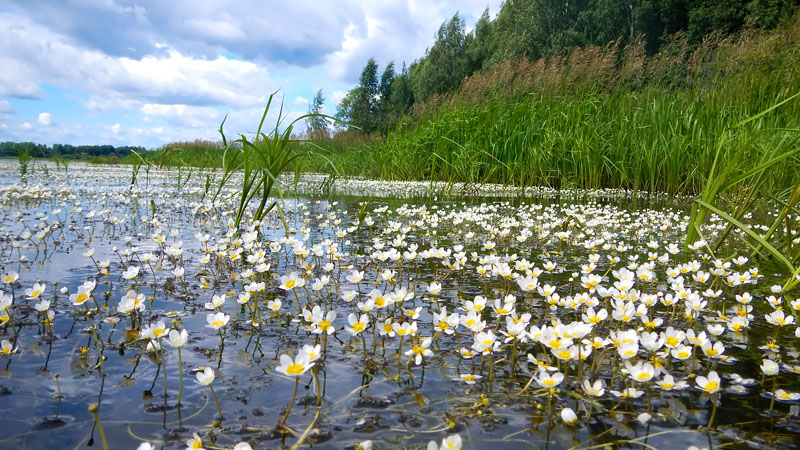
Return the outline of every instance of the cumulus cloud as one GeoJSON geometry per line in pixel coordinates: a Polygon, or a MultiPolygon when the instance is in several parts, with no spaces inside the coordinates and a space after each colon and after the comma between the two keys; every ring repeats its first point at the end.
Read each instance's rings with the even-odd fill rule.
{"type": "Polygon", "coordinates": [[[301,96],[297,96],[292,100],[292,104],[296,106],[306,106],[309,104],[309,100],[301,96]]]}
{"type": "Polygon", "coordinates": [[[10,120],[14,116],[15,110],[11,102],[4,99],[0,99],[0,120],[10,120]]]}
{"type": "Polygon", "coordinates": [[[277,87],[266,68],[253,62],[229,59],[221,56],[211,59],[197,59],[182,54],[176,50],[167,49],[163,54],[144,56],[138,59],[125,57],[115,58],[99,51],[74,46],[65,38],[27,20],[7,13],[0,15],[0,66],[5,67],[0,73],[0,96],[19,98],[42,98],[40,86],[44,84],[70,88],[79,85],[89,96],[86,107],[101,109],[112,107],[132,108],[144,102],[171,104],[212,105],[235,105],[261,103],[265,93],[277,87]]]}
{"type": "Polygon", "coordinates": [[[183,2],[148,2],[146,7],[132,4],[128,1],[42,0],[27,0],[14,6],[37,23],[55,30],[85,47],[96,49],[108,55],[138,59],[151,53],[157,44],[166,45],[184,54],[200,58],[214,58],[222,48],[245,59],[263,61],[279,61],[306,67],[322,62],[325,56],[338,48],[344,27],[351,19],[359,20],[360,2],[353,0],[342,2],[319,2],[315,0],[297,0],[276,5],[255,0],[224,2],[213,0],[194,0],[190,9],[183,2]]]}
{"type": "Polygon", "coordinates": [[[4,99],[0,99],[0,113],[10,113],[14,111],[13,105],[8,100],[4,99]]]}
{"type": "Polygon", "coordinates": [[[42,125],[48,126],[51,125],[52,121],[52,115],[48,112],[43,112],[38,115],[38,117],[37,122],[42,125]]]}
{"type": "Polygon", "coordinates": [[[220,120],[223,115],[215,109],[208,107],[201,107],[182,104],[154,104],[148,103],[141,106],[141,110],[147,117],[159,117],[163,118],[171,123],[182,126],[197,128],[208,126],[210,121],[216,122],[220,120]]]}

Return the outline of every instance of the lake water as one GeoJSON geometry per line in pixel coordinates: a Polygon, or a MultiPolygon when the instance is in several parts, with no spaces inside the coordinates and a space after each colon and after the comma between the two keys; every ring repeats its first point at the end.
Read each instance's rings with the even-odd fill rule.
{"type": "MultiPolygon", "coordinates": [[[[747,249],[730,246],[711,257],[707,247],[684,251],[683,240],[688,219],[687,200],[617,191],[522,191],[507,187],[339,180],[328,190],[320,176],[305,176],[297,185],[287,178],[278,207],[256,227],[247,216],[238,231],[232,226],[238,197],[236,177],[214,200],[216,172],[140,169],[134,180],[130,166],[55,165],[37,162],[23,184],[16,161],[0,161],[0,284],[5,298],[0,338],[8,344],[0,360],[0,448],[103,448],[100,428],[110,448],[135,448],[144,441],[161,448],[184,448],[195,433],[207,448],[229,448],[243,440],[255,448],[291,447],[299,440],[316,448],[352,448],[369,439],[375,448],[418,448],[457,434],[467,448],[593,448],[605,445],[636,448],[793,448],[798,445],[800,388],[794,300],[799,291],[778,292],[789,276],[785,267],[752,258],[747,249]],[[312,367],[297,378],[279,372],[281,354],[294,357],[306,345],[321,345],[312,367]],[[214,371],[213,389],[196,381],[196,371],[209,366],[214,371]],[[168,342],[172,330],[189,332],[180,352],[168,342]],[[764,359],[777,362],[776,375],[763,375],[764,359]],[[210,325],[219,312],[228,319],[218,330],[210,325]],[[352,323],[362,318],[367,325],[361,332],[352,323]],[[282,420],[298,386],[291,412],[282,420]]],[[[723,226],[711,220],[702,231],[711,240],[723,226]]]]}

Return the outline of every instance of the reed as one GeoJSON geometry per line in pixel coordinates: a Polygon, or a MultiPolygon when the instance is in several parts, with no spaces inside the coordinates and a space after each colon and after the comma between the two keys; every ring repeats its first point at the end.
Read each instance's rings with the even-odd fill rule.
{"type": "MultiPolygon", "coordinates": [[[[271,196],[279,175],[285,171],[300,158],[313,155],[315,146],[312,142],[311,147],[297,145],[306,142],[292,137],[295,124],[307,118],[317,116],[334,119],[320,114],[306,114],[298,117],[282,128],[284,119],[283,104],[281,103],[274,128],[268,134],[261,131],[277,91],[273,92],[269,97],[255,135],[252,140],[242,133],[237,140],[229,143],[223,132],[223,125],[219,125],[225,151],[222,159],[224,168],[227,155],[233,145],[241,154],[241,168],[243,176],[235,219],[235,226],[238,228],[251,202],[256,201],[258,205],[253,215],[253,220],[262,220],[278,203],[271,196]]],[[[227,180],[225,176],[229,171],[225,170],[218,192],[227,180]]],[[[235,162],[229,165],[231,172],[236,167],[235,162]]],[[[326,156],[319,154],[320,158],[327,160],[326,156]]]]}

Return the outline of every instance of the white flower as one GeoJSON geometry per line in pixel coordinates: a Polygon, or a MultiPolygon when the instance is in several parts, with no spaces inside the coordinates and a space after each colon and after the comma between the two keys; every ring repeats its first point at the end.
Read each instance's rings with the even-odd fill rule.
{"type": "Polygon", "coordinates": [[[211,301],[204,304],[204,308],[211,310],[215,309],[220,308],[224,305],[226,299],[224,295],[213,295],[211,301]]]}
{"type": "Polygon", "coordinates": [[[187,342],[188,338],[188,333],[186,329],[179,330],[181,331],[176,330],[171,330],[168,337],[169,343],[172,347],[177,348],[181,347],[187,342]]]}
{"type": "Polygon", "coordinates": [[[420,344],[413,344],[411,350],[404,352],[406,356],[415,356],[415,365],[420,365],[423,360],[423,356],[428,357],[433,356],[433,352],[428,348],[431,343],[431,338],[427,337],[429,338],[424,338],[420,344]]]}
{"type": "Polygon", "coordinates": [[[196,373],[196,382],[203,385],[210,385],[214,381],[215,377],[215,373],[213,369],[209,367],[205,367],[203,370],[196,373]]]}
{"type": "Polygon", "coordinates": [[[230,321],[230,316],[222,312],[212,313],[208,314],[207,319],[207,324],[206,326],[213,329],[218,330],[226,325],[230,321]]]}
{"type": "Polygon", "coordinates": [[[699,388],[707,393],[712,394],[719,391],[721,386],[720,382],[720,378],[716,371],[710,371],[707,377],[701,376],[696,376],[696,382],[699,388]]]}
{"type": "Polygon", "coordinates": [[[563,408],[561,411],[561,417],[563,421],[569,425],[577,424],[578,418],[574,411],[570,408],[563,408]]]}
{"type": "Polygon", "coordinates": [[[300,276],[295,272],[291,272],[288,276],[286,275],[281,276],[280,280],[281,282],[280,288],[288,291],[296,287],[299,288],[305,286],[305,282],[304,278],[300,276]]]}
{"type": "Polygon", "coordinates": [[[293,360],[289,355],[283,354],[280,357],[280,364],[276,369],[277,371],[289,376],[296,376],[298,377],[314,366],[315,362],[311,362],[309,355],[301,351],[293,360]]]}
{"type": "Polygon", "coordinates": [[[129,266],[124,272],[123,270],[122,277],[125,279],[130,280],[135,278],[138,274],[140,269],[136,266],[129,266]]]}
{"type": "Polygon", "coordinates": [[[558,372],[550,373],[546,371],[540,371],[534,380],[543,388],[551,389],[558,385],[563,381],[564,377],[562,373],[558,372]]]}
{"type": "Polygon", "coordinates": [[[779,365],[775,361],[768,359],[763,359],[760,367],[762,371],[765,375],[771,375],[769,376],[776,375],[779,371],[779,365]]]}
{"type": "Polygon", "coordinates": [[[456,434],[444,438],[439,446],[435,441],[430,441],[428,444],[427,450],[461,450],[463,445],[460,435],[456,434]]]}

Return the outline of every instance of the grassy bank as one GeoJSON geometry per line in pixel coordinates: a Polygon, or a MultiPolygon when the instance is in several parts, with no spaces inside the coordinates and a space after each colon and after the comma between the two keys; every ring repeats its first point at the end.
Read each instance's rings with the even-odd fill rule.
{"type": "MultiPolygon", "coordinates": [[[[796,19],[770,32],[753,30],[729,39],[709,39],[695,49],[679,36],[657,56],[645,58],[642,43],[625,47],[588,47],[550,60],[506,62],[467,79],[453,96],[435,98],[420,107],[384,139],[357,138],[345,135],[318,144],[329,149],[329,155],[341,173],[389,179],[494,182],[528,185],[628,188],[694,194],[702,190],[720,147],[718,164],[724,164],[738,154],[742,167],[798,146],[797,133],[783,130],[800,127],[800,100],[794,99],[743,125],[739,124],[800,92],[800,19],[796,19]]],[[[796,184],[800,159],[793,157],[772,168],[766,186],[777,188],[796,184]]],[[[313,160],[305,163],[308,170],[325,168],[313,160]]]]}

